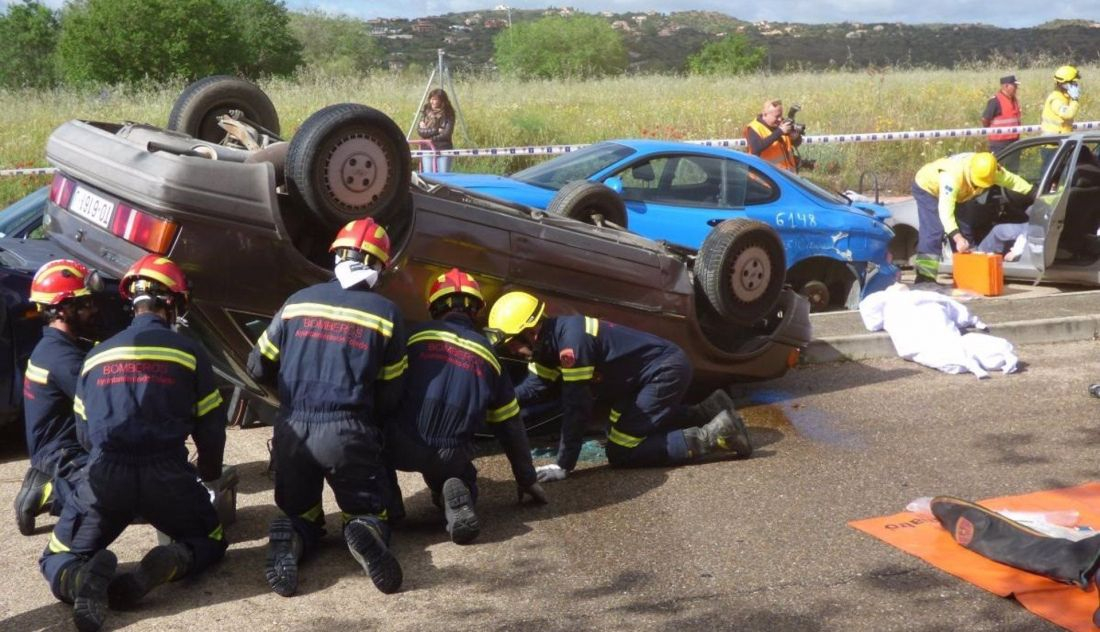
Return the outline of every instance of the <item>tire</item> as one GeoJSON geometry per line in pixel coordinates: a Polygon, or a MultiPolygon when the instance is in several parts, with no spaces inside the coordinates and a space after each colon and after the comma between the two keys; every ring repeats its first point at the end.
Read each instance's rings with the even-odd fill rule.
{"type": "Polygon", "coordinates": [[[351,220],[369,216],[383,224],[409,208],[402,202],[406,199],[411,179],[411,160],[408,142],[396,124],[384,113],[364,105],[345,103],[325,107],[307,118],[291,141],[285,167],[289,192],[327,229],[335,231],[351,220]]]}
{"type": "Polygon", "coordinates": [[[187,86],[176,100],[169,115],[167,128],[205,141],[219,143],[225,138],[226,134],[217,124],[217,116],[227,114],[231,110],[241,110],[247,119],[276,135],[280,134],[280,123],[275,107],[267,95],[255,84],[232,76],[216,75],[199,80],[187,86]]]}
{"type": "Polygon", "coordinates": [[[763,223],[746,219],[733,219],[721,223],[706,236],[694,264],[695,281],[709,303],[719,315],[731,323],[744,326],[752,325],[769,314],[778,301],[785,280],[785,252],[781,239],[774,229],[763,223]]]}
{"type": "Polygon", "coordinates": [[[547,212],[575,219],[589,224],[598,225],[607,222],[621,229],[627,229],[627,213],[624,201],[615,191],[601,183],[580,180],[567,183],[561,188],[548,205],[547,212]]]}
{"type": "Polygon", "coordinates": [[[809,301],[811,312],[816,313],[836,309],[844,309],[847,305],[849,296],[858,278],[846,263],[834,259],[814,257],[802,261],[790,267],[786,274],[786,282],[809,301]]]}

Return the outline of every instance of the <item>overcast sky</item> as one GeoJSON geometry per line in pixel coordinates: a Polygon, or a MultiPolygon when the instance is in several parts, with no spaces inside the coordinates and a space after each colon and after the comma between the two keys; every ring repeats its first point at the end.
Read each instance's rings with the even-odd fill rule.
{"type": "MultiPolygon", "coordinates": [[[[1031,27],[1053,19],[1088,19],[1100,23],[1100,0],[1078,0],[1049,3],[1038,0],[1001,0],[997,2],[942,0],[780,0],[769,2],[731,2],[727,0],[575,0],[564,2],[513,0],[504,3],[496,0],[284,0],[290,10],[318,9],[331,14],[342,14],[360,18],[412,18],[468,11],[489,11],[506,5],[526,9],[540,9],[552,6],[570,6],[588,13],[607,11],[618,13],[653,10],[668,12],[688,10],[706,10],[720,12],[742,20],[755,21],[761,20],[804,23],[857,22],[948,23],[982,23],[1011,28],[1031,27]]],[[[59,8],[65,0],[39,0],[48,6],[59,8]]],[[[20,0],[0,0],[1,9],[20,0]]]]}
{"type": "Polygon", "coordinates": [[[512,0],[505,2],[486,0],[297,0],[284,0],[290,9],[317,8],[329,13],[339,13],[366,19],[380,17],[412,18],[456,12],[491,9],[506,4],[513,8],[536,9],[552,6],[570,6],[585,12],[611,11],[617,13],[652,10],[671,12],[687,10],[708,10],[724,13],[739,19],[751,21],[763,20],[808,23],[843,22],[969,23],[979,22],[1004,27],[1029,27],[1057,18],[1073,18],[1100,21],[1100,0],[1078,0],[1049,3],[1038,0],[1001,0],[997,2],[983,2],[951,0],[925,0],[917,3],[912,0],[779,0],[771,2],[731,2],[727,0],[575,0],[563,2],[512,0]]]}

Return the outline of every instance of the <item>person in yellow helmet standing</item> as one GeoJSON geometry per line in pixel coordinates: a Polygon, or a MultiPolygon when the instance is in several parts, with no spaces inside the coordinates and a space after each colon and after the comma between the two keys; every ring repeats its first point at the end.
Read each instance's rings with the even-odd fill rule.
{"type": "MultiPolygon", "coordinates": [[[[1055,88],[1046,98],[1041,116],[1040,126],[1042,134],[1064,134],[1072,131],[1075,118],[1079,110],[1080,84],[1081,75],[1075,66],[1065,65],[1058,68],[1054,74],[1055,88]]],[[[1041,148],[1040,153],[1042,158],[1044,169],[1053,156],[1056,147],[1041,148]]]]}
{"type": "Polygon", "coordinates": [[[916,283],[928,282],[935,283],[945,234],[951,241],[955,252],[968,252],[971,248],[971,243],[976,237],[964,221],[961,225],[956,216],[956,206],[976,197],[994,185],[1004,186],[1016,192],[1029,195],[1034,186],[1021,177],[1001,167],[991,152],[967,152],[936,160],[923,166],[916,174],[912,189],[917,206],[919,227],[916,262],[916,283]]]}

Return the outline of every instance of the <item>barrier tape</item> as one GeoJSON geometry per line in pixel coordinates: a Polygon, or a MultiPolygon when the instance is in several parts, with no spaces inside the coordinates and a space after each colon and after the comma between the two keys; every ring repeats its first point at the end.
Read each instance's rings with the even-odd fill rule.
{"type": "MultiPolygon", "coordinates": [[[[808,136],[803,137],[803,145],[838,143],[949,139],[986,136],[991,134],[1012,133],[1031,133],[1040,131],[1040,125],[1022,125],[1024,126],[989,128],[967,128],[943,130],[930,130],[808,136]]],[[[412,150],[411,155],[414,159],[426,156],[478,157],[559,155],[578,150],[591,144],[582,144],[439,150],[412,150]]],[[[732,139],[690,140],[683,142],[705,146],[734,148],[745,146],[747,142],[742,138],[732,139]]],[[[55,172],[56,168],[0,169],[0,176],[47,175],[55,172]]],[[[1074,131],[1100,129],[1100,121],[1074,123],[1074,131]]]]}

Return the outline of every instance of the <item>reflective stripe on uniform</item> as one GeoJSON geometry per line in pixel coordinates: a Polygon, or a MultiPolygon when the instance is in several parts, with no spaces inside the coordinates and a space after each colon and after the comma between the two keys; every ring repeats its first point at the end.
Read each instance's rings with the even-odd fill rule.
{"type": "Polygon", "coordinates": [[[195,407],[195,415],[200,417],[208,413],[218,407],[223,402],[223,398],[218,390],[215,390],[198,402],[195,407]]]}
{"type": "Polygon", "coordinates": [[[86,374],[95,367],[104,363],[120,361],[153,361],[170,362],[182,365],[190,370],[194,371],[196,367],[196,359],[194,355],[177,349],[164,347],[118,347],[96,355],[88,359],[83,366],[82,374],[86,374]]]}
{"type": "Polygon", "coordinates": [[[555,381],[559,378],[560,374],[557,370],[550,368],[535,362],[530,362],[528,365],[528,370],[544,380],[555,381]]]}
{"type": "Polygon", "coordinates": [[[610,423],[615,424],[619,420],[621,416],[621,412],[614,409],[610,409],[609,416],[610,423]]]}
{"type": "Polygon", "coordinates": [[[49,372],[45,369],[36,366],[32,363],[28,362],[27,368],[25,374],[25,379],[40,384],[47,384],[49,372]]]}
{"type": "Polygon", "coordinates": [[[590,335],[594,337],[598,336],[599,324],[599,320],[595,318],[585,316],[585,332],[590,335]]]}
{"type": "Polygon", "coordinates": [[[257,342],[257,345],[262,355],[273,362],[277,362],[281,351],[275,344],[271,342],[267,335],[266,331],[261,334],[261,335],[257,342]]]}
{"type": "Polygon", "coordinates": [[[310,522],[317,522],[323,515],[322,503],[318,503],[318,504],[306,511],[300,514],[300,517],[310,522]]]}
{"type": "Polygon", "coordinates": [[[489,423],[497,423],[502,422],[520,413],[520,408],[517,399],[513,398],[509,403],[499,408],[488,410],[486,420],[489,423]]]}
{"type": "Polygon", "coordinates": [[[75,396],[73,403],[73,411],[75,415],[81,418],[86,420],[85,408],[82,400],[79,396],[75,396]]]}
{"type": "Polygon", "coordinates": [[[376,331],[387,338],[393,336],[393,322],[366,311],[343,307],[337,307],[316,303],[303,303],[286,306],[281,316],[285,320],[304,317],[314,317],[353,324],[376,331]]]}
{"type": "Polygon", "coordinates": [[[626,434],[612,427],[609,432],[608,437],[609,441],[625,448],[636,448],[645,438],[636,437],[626,434]]]}
{"type": "Polygon", "coordinates": [[[408,367],[408,356],[403,356],[398,362],[382,367],[377,378],[384,381],[395,379],[405,373],[408,367]]]}
{"type": "Polygon", "coordinates": [[[341,511],[342,524],[346,526],[347,523],[357,518],[366,517],[370,517],[372,516],[381,520],[388,521],[388,510],[384,509],[380,514],[352,514],[341,511]]]}
{"type": "Polygon", "coordinates": [[[408,339],[409,346],[426,341],[437,341],[453,345],[473,353],[477,355],[493,366],[497,374],[501,374],[502,370],[499,361],[491,351],[479,343],[469,340],[450,332],[435,330],[425,330],[415,334],[408,339]]]}
{"type": "Polygon", "coordinates": [[[64,553],[70,551],[70,547],[63,543],[56,535],[56,533],[51,533],[50,539],[48,545],[48,550],[52,553],[64,553]]]}
{"type": "Polygon", "coordinates": [[[207,537],[210,539],[217,541],[221,541],[224,536],[223,531],[223,527],[220,523],[207,537]]]}
{"type": "Polygon", "coordinates": [[[595,371],[595,367],[593,366],[585,367],[562,368],[561,371],[563,381],[568,382],[573,382],[590,380],[594,377],[595,371]]]}

